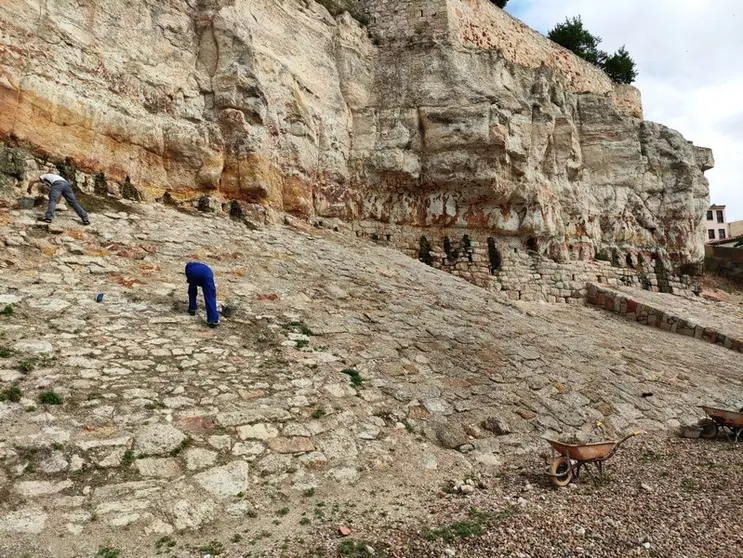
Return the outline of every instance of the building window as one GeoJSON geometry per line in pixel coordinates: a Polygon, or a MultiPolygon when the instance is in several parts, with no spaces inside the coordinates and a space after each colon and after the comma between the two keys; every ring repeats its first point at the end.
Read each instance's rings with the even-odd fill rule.
{"type": "Polygon", "coordinates": [[[708,237],[710,240],[714,240],[715,238],[715,233],[714,229],[709,229],[708,232],[708,237]]]}
{"type": "Polygon", "coordinates": [[[707,211],[707,221],[713,221],[713,211],[709,210],[711,211],[707,211]]]}
{"type": "Polygon", "coordinates": [[[726,239],[726,233],[725,229],[720,229],[718,230],[719,234],[719,239],[724,240],[722,239],[726,239]]]}
{"type": "Polygon", "coordinates": [[[717,216],[717,223],[724,223],[724,220],[723,211],[719,210],[716,212],[717,216]]]}

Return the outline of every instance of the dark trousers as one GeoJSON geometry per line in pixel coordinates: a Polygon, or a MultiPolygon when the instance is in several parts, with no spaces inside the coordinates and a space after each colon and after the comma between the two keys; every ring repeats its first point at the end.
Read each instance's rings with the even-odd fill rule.
{"type": "Polygon", "coordinates": [[[207,265],[196,263],[189,263],[186,267],[186,274],[188,283],[189,305],[189,311],[193,311],[197,310],[197,301],[198,287],[202,288],[203,295],[207,313],[207,323],[219,323],[219,316],[217,308],[217,294],[212,271],[207,265]]]}
{"type": "Polygon", "coordinates": [[[70,207],[75,211],[82,221],[88,221],[88,215],[80,205],[75,196],[71,186],[67,183],[59,181],[52,184],[49,193],[49,202],[45,218],[48,219],[52,219],[60,196],[64,197],[70,207]]]}

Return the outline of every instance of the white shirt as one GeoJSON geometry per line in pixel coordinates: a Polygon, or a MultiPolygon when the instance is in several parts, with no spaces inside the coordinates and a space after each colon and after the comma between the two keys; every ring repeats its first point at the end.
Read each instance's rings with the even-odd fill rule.
{"type": "Polygon", "coordinates": [[[59,181],[63,181],[68,182],[64,178],[58,175],[54,174],[45,174],[40,176],[40,180],[46,182],[47,184],[51,185],[55,182],[59,181]]]}

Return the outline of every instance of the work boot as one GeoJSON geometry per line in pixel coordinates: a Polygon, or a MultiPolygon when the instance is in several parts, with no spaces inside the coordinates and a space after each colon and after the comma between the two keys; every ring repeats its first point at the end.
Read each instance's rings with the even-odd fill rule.
{"type": "Polygon", "coordinates": [[[207,326],[208,325],[211,328],[216,328],[220,325],[219,322],[208,322],[207,326]]]}
{"type": "Polygon", "coordinates": [[[90,221],[87,219],[85,220],[83,220],[82,223],[84,226],[88,226],[90,225],[90,221]]]}
{"type": "Polygon", "coordinates": [[[38,218],[38,221],[46,222],[47,223],[51,223],[52,221],[52,219],[50,218],[45,217],[47,216],[43,216],[38,218]]]}
{"type": "Polygon", "coordinates": [[[188,310],[189,315],[194,316],[196,315],[196,310],[188,310]]]}

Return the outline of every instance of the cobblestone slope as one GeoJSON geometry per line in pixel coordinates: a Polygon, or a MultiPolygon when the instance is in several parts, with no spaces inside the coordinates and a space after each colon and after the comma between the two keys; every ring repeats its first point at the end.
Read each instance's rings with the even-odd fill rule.
{"type": "Polygon", "coordinates": [[[279,556],[281,546],[335,527],[352,508],[369,506],[388,521],[419,516],[431,494],[447,479],[500,471],[517,456],[545,451],[539,435],[586,434],[595,420],[605,420],[610,430],[663,431],[699,416],[695,406],[702,403],[739,408],[742,380],[739,353],[689,338],[652,330],[590,308],[504,303],[482,288],[340,231],[312,229],[298,223],[252,231],[228,218],[151,205],[119,202],[92,215],[92,227],[79,227],[67,210],[48,227],[38,225],[31,211],[0,210],[0,228],[5,245],[0,260],[0,309],[13,308],[0,317],[0,421],[0,555],[89,556],[108,544],[124,550],[123,556],[150,556],[157,541],[174,556],[192,556],[213,537],[230,544],[225,552],[240,556],[249,549],[279,556]],[[204,317],[187,315],[184,264],[192,258],[207,262],[216,270],[218,295],[239,307],[217,330],[206,329],[204,317]],[[344,504],[326,510],[319,504],[333,499],[344,504]]]}

